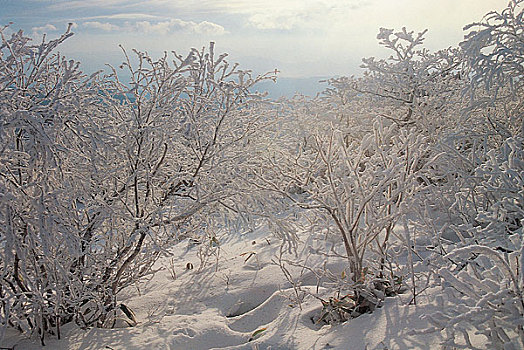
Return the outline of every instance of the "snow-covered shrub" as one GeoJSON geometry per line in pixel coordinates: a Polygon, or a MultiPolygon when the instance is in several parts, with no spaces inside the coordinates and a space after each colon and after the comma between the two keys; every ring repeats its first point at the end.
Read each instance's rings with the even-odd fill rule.
{"type": "Polygon", "coordinates": [[[524,72],[522,68],[524,64],[523,21],[524,2],[520,0],[510,0],[507,8],[500,12],[493,11],[488,13],[482,21],[467,25],[464,29],[469,31],[461,45],[466,54],[468,63],[472,68],[473,76],[470,84],[475,87],[480,85],[486,90],[494,93],[489,96],[490,100],[508,97],[517,93],[522,90],[524,72]]]}
{"type": "Polygon", "coordinates": [[[419,188],[420,180],[432,160],[420,161],[426,156],[427,144],[424,136],[393,125],[385,126],[378,120],[373,127],[373,133],[367,135],[361,140],[356,140],[348,143],[340,131],[333,129],[327,134],[312,134],[308,136],[307,146],[276,152],[270,156],[271,167],[264,173],[257,173],[260,186],[281,194],[297,207],[313,213],[309,218],[315,227],[326,227],[333,228],[348,261],[350,279],[355,285],[365,280],[366,270],[372,268],[385,273],[384,257],[388,254],[388,241],[391,237],[395,226],[419,188]],[[371,246],[375,248],[377,264],[373,264],[368,255],[371,246]]]}
{"type": "Polygon", "coordinates": [[[522,61],[524,50],[522,43],[524,33],[522,0],[510,1],[507,8],[500,13],[492,12],[486,15],[483,21],[466,27],[470,31],[461,45],[465,52],[470,71],[471,83],[468,89],[471,98],[469,108],[465,109],[463,114],[468,122],[457,132],[448,134],[453,141],[443,140],[442,144],[448,143],[455,156],[450,165],[455,161],[457,171],[453,186],[448,187],[451,206],[448,211],[452,220],[450,227],[456,234],[455,241],[443,242],[442,247],[450,253],[444,255],[436,270],[443,289],[440,299],[443,311],[427,317],[435,324],[435,330],[446,330],[446,345],[473,347],[469,337],[472,330],[485,336],[491,349],[518,349],[524,346],[523,322],[524,318],[523,278],[524,170],[523,118],[522,61]]]}
{"type": "MultiPolygon", "coordinates": [[[[329,80],[330,87],[324,92],[324,96],[332,103],[342,119],[351,120],[358,119],[356,124],[363,126],[364,118],[384,118],[402,127],[416,127],[417,131],[424,132],[433,142],[445,130],[454,127],[459,121],[455,116],[462,103],[461,92],[466,83],[462,73],[464,59],[460,49],[448,49],[432,52],[422,47],[426,31],[417,34],[404,28],[397,32],[391,29],[381,28],[377,38],[380,44],[392,52],[388,59],[364,58],[362,66],[364,73],[361,78],[334,78],[329,80]]],[[[355,123],[350,123],[347,131],[351,133],[355,123]]]]}
{"type": "MultiPolygon", "coordinates": [[[[264,77],[252,77],[249,71],[238,70],[237,64],[230,66],[224,54],[216,56],[213,42],[208,50],[192,50],[187,57],[176,55],[172,63],[166,54],[158,60],[151,59],[147,54],[136,51],[137,67],[133,66],[129,57],[122,67],[132,76],[129,84],[120,82],[116,68],[106,82],[106,90],[114,94],[105,100],[111,106],[110,127],[116,140],[114,153],[107,160],[113,170],[102,180],[105,194],[94,203],[102,214],[107,206],[113,212],[110,230],[98,234],[111,236],[112,246],[102,251],[109,256],[102,262],[104,281],[110,284],[113,293],[133,282],[146,266],[150,266],[154,261],[151,257],[161,252],[163,246],[182,235],[188,235],[195,230],[205,231],[211,240],[224,213],[217,215],[216,208],[235,208],[247,190],[241,178],[248,168],[257,162],[248,150],[257,146],[249,141],[265,122],[256,109],[261,96],[251,94],[249,88],[264,77]],[[125,103],[119,103],[118,98],[123,98],[125,103]]],[[[92,242],[101,239],[91,236],[92,242]]]]}
{"type": "Polygon", "coordinates": [[[471,100],[470,113],[483,116],[477,128],[484,126],[485,133],[498,142],[497,147],[510,137],[518,135],[524,136],[523,116],[522,112],[523,108],[524,70],[524,0],[511,0],[506,8],[499,13],[494,11],[487,14],[481,22],[470,24],[464,28],[469,31],[461,45],[470,68],[471,82],[468,90],[471,100]]]}
{"type": "Polygon", "coordinates": [[[398,276],[391,262],[393,251],[389,249],[390,240],[401,241],[403,254],[411,252],[411,242],[395,232],[398,221],[413,208],[412,203],[423,188],[440,179],[445,172],[440,161],[442,151],[434,146],[439,134],[454,127],[453,112],[457,112],[461,103],[460,92],[465,83],[456,77],[461,64],[458,50],[450,50],[433,54],[418,48],[423,38],[423,32],[417,37],[405,30],[397,33],[383,29],[379,37],[384,45],[396,52],[395,56],[387,60],[365,59],[366,74],[360,79],[342,77],[329,80],[330,87],[318,98],[308,101],[293,99],[292,123],[299,126],[299,134],[284,125],[285,135],[270,150],[270,169],[257,174],[262,180],[261,186],[279,192],[308,213],[305,220],[318,230],[326,229],[340,238],[339,250],[349,261],[350,288],[372,295],[375,289],[399,288],[394,279],[407,281],[406,276],[398,276]],[[438,130],[427,124],[432,122],[438,130]],[[421,94],[422,89],[431,94],[421,94]],[[411,93],[412,99],[403,95],[411,93]]]}
{"type": "Polygon", "coordinates": [[[81,73],[78,62],[69,61],[55,51],[57,46],[72,35],[69,30],[58,39],[35,45],[20,31],[7,38],[4,27],[0,32],[2,40],[0,48],[0,111],[2,115],[0,137],[0,309],[2,326],[11,326],[28,333],[37,332],[43,341],[45,332],[60,335],[60,326],[73,320],[83,327],[116,325],[122,318],[128,324],[134,323],[131,310],[117,301],[117,295],[122,289],[150,273],[154,262],[170,243],[195,232],[214,238],[214,234],[231,214],[241,210],[239,202],[245,202],[250,189],[242,179],[247,169],[258,164],[254,155],[257,142],[249,142],[267,121],[257,110],[261,96],[249,92],[257,81],[273,76],[252,77],[251,73],[228,63],[225,54],[215,56],[213,43],[208,50],[193,50],[185,57],[176,54],[172,62],[166,55],[155,61],[145,53],[135,51],[136,67],[128,55],[121,67],[130,73],[130,82],[119,81],[118,68],[105,77],[98,73],[88,77],[81,73]]]}
{"type": "Polygon", "coordinates": [[[473,329],[487,337],[490,348],[500,349],[518,349],[524,346],[524,297],[523,293],[524,285],[523,273],[524,253],[523,226],[524,220],[524,145],[522,138],[507,139],[501,150],[493,150],[489,152],[490,159],[478,168],[474,174],[481,180],[473,190],[477,193],[473,197],[470,190],[457,194],[457,201],[476,201],[467,207],[474,209],[475,220],[474,224],[467,222],[455,228],[461,240],[454,245],[451,252],[443,257],[448,264],[438,270],[443,290],[441,301],[443,305],[442,311],[428,317],[437,329],[444,329],[447,334],[446,344],[456,346],[456,335],[463,335],[468,347],[472,347],[467,334],[473,329]]]}
{"type": "Polygon", "coordinates": [[[107,141],[96,125],[97,119],[103,116],[95,106],[99,100],[99,83],[97,74],[89,77],[81,73],[78,62],[70,61],[56,53],[56,48],[71,35],[69,29],[59,39],[33,44],[20,31],[7,38],[3,28],[0,32],[1,37],[0,56],[0,112],[1,116],[0,143],[0,308],[3,326],[8,324],[23,331],[38,331],[42,339],[45,332],[53,331],[59,334],[61,324],[72,321],[84,299],[91,299],[95,291],[90,285],[93,271],[79,267],[83,246],[82,232],[85,228],[82,222],[84,214],[77,199],[90,194],[85,192],[84,176],[88,177],[101,164],[95,150],[107,141]]]}
{"type": "MultiPolygon", "coordinates": [[[[399,31],[381,28],[377,37],[381,45],[390,50],[391,56],[386,59],[377,59],[373,57],[363,59],[364,75],[359,78],[340,77],[328,80],[330,87],[324,91],[321,101],[328,113],[335,116],[337,128],[343,131],[347,139],[360,139],[367,133],[372,132],[371,127],[377,118],[384,119],[389,123],[424,135],[431,146],[427,149],[426,159],[432,159],[436,154],[451,153],[432,165],[432,173],[422,180],[427,184],[440,184],[453,182],[459,169],[455,169],[456,164],[451,166],[446,158],[457,159],[457,150],[454,143],[456,139],[464,140],[462,131],[466,119],[462,117],[462,111],[468,104],[462,93],[468,85],[468,71],[462,49],[452,48],[431,52],[423,47],[425,31],[417,34],[404,28],[399,31]],[[443,137],[447,137],[447,141],[442,143],[443,137]],[[454,138],[452,134],[461,135],[454,138]]],[[[461,166],[472,170],[468,163],[461,166]]]]}

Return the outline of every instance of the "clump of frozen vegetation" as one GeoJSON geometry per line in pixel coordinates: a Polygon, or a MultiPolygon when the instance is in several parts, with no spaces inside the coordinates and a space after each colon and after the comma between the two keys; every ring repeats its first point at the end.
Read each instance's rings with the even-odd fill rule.
{"type": "MultiPolygon", "coordinates": [[[[88,76],[81,72],[79,63],[65,59],[55,49],[71,35],[69,28],[60,38],[34,45],[21,31],[7,37],[6,27],[0,30],[0,115],[0,320],[4,326],[39,335],[43,343],[45,334],[60,335],[60,326],[73,321],[82,327],[133,326],[136,322],[131,305],[122,304],[117,297],[124,288],[155,272],[154,262],[180,239],[191,237],[200,250],[202,272],[209,255],[220,258],[219,232],[248,230],[265,224],[282,242],[280,253],[274,260],[292,288],[292,307],[312,296],[321,301],[320,313],[311,318],[318,324],[340,323],[382,307],[385,297],[405,293],[410,304],[416,304],[420,294],[431,287],[440,309],[425,316],[430,326],[421,332],[444,332],[444,346],[474,348],[471,337],[482,335],[491,349],[517,349],[524,346],[524,112],[524,45],[523,0],[512,0],[504,11],[488,13],[482,21],[466,27],[467,34],[460,47],[431,52],[423,47],[425,33],[380,28],[379,43],[391,51],[389,59],[364,58],[362,76],[330,79],[328,88],[317,98],[268,101],[252,91],[255,84],[274,75],[253,76],[214,52],[213,43],[208,50],[191,50],[187,56],[167,55],[155,60],[141,51],[125,52],[123,66],[88,76]],[[337,274],[325,263],[327,259],[345,267],[337,274]],[[131,77],[129,82],[118,79],[122,68],[131,77]],[[315,279],[316,288],[304,288],[307,280],[315,279]],[[299,242],[306,248],[298,253],[299,242]]],[[[244,262],[257,260],[256,252],[248,252],[244,262]]]]}
{"type": "Polygon", "coordinates": [[[241,180],[246,168],[254,166],[256,143],[249,141],[268,124],[260,106],[263,97],[250,92],[251,85],[272,75],[255,77],[227,61],[225,54],[215,55],[213,43],[208,50],[192,50],[186,57],[173,53],[173,60],[166,55],[155,61],[144,52],[134,51],[131,57],[125,52],[125,60],[120,68],[113,68],[108,76],[98,72],[88,77],[80,71],[80,64],[58,55],[56,48],[71,35],[70,29],[58,39],[34,45],[20,30],[7,38],[3,27],[0,57],[1,162],[0,245],[0,311],[2,324],[27,332],[39,333],[43,342],[45,333],[60,335],[60,326],[73,321],[83,327],[97,326],[112,327],[123,322],[130,325],[135,322],[128,307],[118,303],[117,296],[122,289],[154,271],[153,264],[165,248],[183,236],[198,234],[200,239],[212,239],[217,226],[224,222],[224,215],[240,211],[240,196],[244,196],[248,186],[241,180]],[[126,69],[131,78],[129,82],[120,82],[118,69],[126,69]]]}
{"type": "Polygon", "coordinates": [[[289,142],[289,136],[273,149],[269,159],[272,170],[259,178],[265,187],[279,193],[297,207],[308,212],[307,219],[314,228],[327,228],[339,247],[330,246],[322,254],[337,254],[348,260],[347,277],[342,276],[344,288],[338,288],[332,297],[321,299],[323,308],[317,320],[336,323],[361,314],[357,309],[369,311],[380,305],[386,290],[401,281],[402,289],[411,291],[411,301],[415,303],[419,292],[431,285],[441,285],[443,294],[437,297],[443,310],[426,317],[436,326],[425,331],[446,331],[446,345],[473,347],[468,335],[474,330],[486,337],[489,345],[495,348],[518,348],[524,345],[522,283],[523,167],[523,114],[522,67],[524,31],[522,1],[512,1],[502,13],[489,13],[482,22],[466,27],[469,32],[460,48],[443,50],[433,53],[423,48],[424,33],[381,29],[377,39],[393,53],[388,59],[363,59],[364,74],[361,78],[345,77],[328,80],[330,86],[319,98],[309,101],[295,99],[293,111],[301,111],[301,116],[290,115],[307,125],[289,142]]]}
{"type": "Polygon", "coordinates": [[[466,28],[478,28],[470,32],[462,46],[471,69],[471,84],[468,91],[472,99],[468,113],[482,115],[484,123],[473,123],[468,132],[479,135],[470,141],[470,148],[462,152],[469,157],[471,171],[461,174],[460,189],[456,191],[450,211],[458,220],[449,226],[459,238],[456,242],[441,242],[449,253],[443,256],[443,263],[438,272],[443,291],[440,301],[444,311],[428,316],[437,329],[444,329],[448,335],[446,345],[456,346],[457,335],[462,336],[467,346],[473,348],[468,333],[473,329],[487,337],[489,348],[517,349],[524,346],[524,330],[522,322],[524,315],[523,275],[524,251],[523,239],[524,209],[524,157],[523,92],[522,88],[524,48],[523,41],[524,30],[522,1],[512,1],[503,12],[487,14],[484,22],[466,28]]]}

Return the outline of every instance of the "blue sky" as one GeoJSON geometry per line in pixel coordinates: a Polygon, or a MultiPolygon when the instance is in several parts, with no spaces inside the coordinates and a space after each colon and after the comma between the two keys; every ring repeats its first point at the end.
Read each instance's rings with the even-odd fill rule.
{"type": "Polygon", "coordinates": [[[99,69],[105,63],[118,64],[122,58],[118,43],[129,49],[136,48],[157,55],[166,50],[184,54],[192,47],[206,46],[209,41],[215,41],[219,52],[229,52],[231,60],[259,72],[280,69],[282,77],[308,77],[358,74],[361,57],[388,55],[386,51],[378,46],[376,36],[380,27],[400,29],[404,26],[411,30],[421,31],[427,28],[426,45],[431,50],[457,45],[463,38],[462,26],[480,19],[491,10],[502,10],[506,5],[508,0],[252,0],[126,0],[0,0],[0,25],[13,22],[12,29],[22,29],[37,39],[44,33],[55,37],[65,30],[68,22],[73,22],[75,35],[64,44],[60,51],[70,57],[81,60],[87,70],[99,69]]]}

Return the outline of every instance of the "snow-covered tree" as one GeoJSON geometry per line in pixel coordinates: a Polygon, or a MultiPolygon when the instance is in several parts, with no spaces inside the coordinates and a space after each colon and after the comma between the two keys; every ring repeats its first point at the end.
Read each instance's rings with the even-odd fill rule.
{"type": "Polygon", "coordinates": [[[226,54],[215,55],[213,42],[207,50],[193,50],[185,57],[173,53],[173,61],[166,55],[155,61],[145,53],[135,51],[136,65],[128,55],[121,67],[130,73],[130,82],[120,81],[117,68],[108,75],[85,76],[80,70],[78,62],[68,61],[55,50],[71,34],[69,30],[58,39],[35,45],[20,31],[8,38],[3,28],[0,56],[0,109],[2,117],[0,156],[0,221],[0,312],[2,323],[29,332],[38,332],[43,340],[45,332],[60,335],[60,325],[74,320],[81,326],[114,326],[119,314],[131,325],[134,321],[129,308],[117,302],[117,294],[125,287],[152,272],[153,263],[169,244],[182,237],[194,234],[207,236],[212,240],[224,215],[240,211],[239,201],[245,202],[250,190],[241,179],[248,168],[259,165],[254,156],[257,143],[249,141],[267,122],[258,111],[261,95],[251,93],[250,89],[255,83],[272,75],[257,76],[228,63],[226,54]]]}
{"type": "Polygon", "coordinates": [[[471,107],[463,112],[472,124],[462,128],[474,136],[459,150],[463,159],[470,163],[471,171],[461,173],[457,178],[450,211],[455,219],[450,226],[457,235],[457,242],[443,242],[443,247],[451,253],[446,255],[438,272],[443,289],[441,300],[443,311],[429,317],[437,329],[444,329],[447,334],[446,344],[456,346],[457,338],[462,337],[468,347],[474,348],[469,339],[469,332],[473,329],[487,338],[490,347],[498,349],[516,349],[524,347],[524,331],[522,327],[524,308],[522,273],[524,208],[524,168],[522,126],[523,121],[522,106],[523,102],[522,63],[524,31],[522,1],[511,1],[506,9],[500,13],[490,12],[483,21],[466,27],[479,29],[469,33],[461,45],[465,50],[471,70],[471,107]]]}
{"type": "Polygon", "coordinates": [[[478,179],[477,185],[456,194],[456,210],[462,211],[465,222],[460,225],[452,225],[460,240],[452,245],[446,244],[446,249],[451,249],[450,253],[444,256],[443,266],[438,270],[443,291],[439,299],[442,304],[442,311],[427,317],[437,330],[445,330],[447,337],[445,343],[451,346],[457,346],[457,338],[462,336],[468,347],[474,348],[469,339],[469,332],[473,329],[487,338],[490,347],[498,349],[518,349],[524,346],[524,331],[522,327],[524,316],[523,248],[524,194],[524,143],[521,137],[508,139],[500,150],[491,150],[487,161],[476,169],[475,175],[478,179]],[[473,221],[466,219],[473,214],[473,221]]]}
{"type": "Polygon", "coordinates": [[[381,28],[377,38],[380,44],[393,53],[386,59],[364,58],[362,66],[364,73],[360,78],[341,77],[328,80],[330,87],[324,93],[331,103],[339,106],[338,111],[340,118],[353,119],[356,111],[359,118],[366,116],[373,118],[380,117],[404,127],[415,126],[420,131],[435,140],[444,128],[452,128],[457,124],[456,111],[461,105],[461,91],[465,85],[462,74],[463,58],[460,50],[451,48],[432,52],[422,47],[426,31],[417,34],[404,28],[397,32],[391,29],[381,28]]]}
{"type": "Polygon", "coordinates": [[[281,194],[297,207],[312,213],[309,217],[315,227],[331,227],[336,234],[348,262],[350,278],[353,284],[363,283],[367,278],[367,273],[392,279],[392,273],[385,273],[384,260],[388,254],[389,240],[393,235],[395,226],[420,186],[420,178],[424,176],[430,161],[421,162],[426,153],[427,143],[423,136],[404,129],[399,129],[397,125],[384,126],[380,120],[375,123],[372,133],[365,135],[363,139],[348,143],[342,132],[333,128],[327,133],[312,133],[307,136],[306,143],[302,144],[297,140],[297,146],[293,148],[276,150],[270,153],[270,167],[264,172],[256,173],[260,186],[281,194]],[[376,253],[375,258],[383,263],[372,264],[370,254],[371,246],[376,253]]]}
{"type": "Polygon", "coordinates": [[[0,56],[0,109],[2,118],[0,156],[0,224],[0,290],[2,322],[26,331],[38,331],[41,336],[52,329],[59,333],[60,325],[71,320],[82,300],[87,284],[75,266],[81,251],[82,212],[76,199],[86,195],[82,172],[90,173],[92,167],[98,167],[96,149],[104,146],[103,133],[96,127],[96,120],[103,115],[95,107],[99,98],[99,82],[96,74],[89,77],[81,73],[78,62],[68,60],[56,52],[56,48],[71,35],[69,29],[57,39],[34,44],[20,31],[7,38],[4,27],[0,32],[1,37],[0,56]]]}
{"type": "MultiPolygon", "coordinates": [[[[253,156],[249,154],[250,139],[266,122],[256,109],[260,96],[251,93],[250,88],[263,77],[252,77],[249,71],[238,70],[237,65],[230,66],[225,55],[215,56],[213,43],[207,51],[192,50],[186,58],[175,54],[175,64],[171,67],[167,54],[155,62],[144,53],[136,52],[138,64],[134,69],[129,59],[122,65],[131,73],[131,82],[125,85],[118,80],[116,73],[106,81],[106,91],[113,93],[111,106],[112,128],[117,139],[114,155],[108,161],[112,170],[104,179],[104,189],[108,191],[100,204],[109,206],[114,215],[106,233],[111,236],[112,246],[103,252],[110,256],[104,267],[103,280],[110,284],[113,293],[135,280],[143,269],[154,261],[151,257],[160,252],[160,248],[174,237],[189,234],[188,222],[198,219],[206,222],[193,223],[213,237],[214,209],[233,207],[245,190],[240,180],[246,169],[254,164],[253,156]],[[124,103],[117,102],[120,97],[124,103]]],[[[104,215],[101,208],[98,215],[104,215]]]]}

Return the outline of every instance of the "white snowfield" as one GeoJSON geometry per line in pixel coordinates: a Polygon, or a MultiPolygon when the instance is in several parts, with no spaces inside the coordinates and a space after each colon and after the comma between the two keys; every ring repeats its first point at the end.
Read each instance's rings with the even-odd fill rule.
{"type": "MultiPolygon", "coordinates": [[[[219,261],[209,258],[204,268],[200,269],[199,246],[185,240],[172,248],[172,257],[160,259],[157,266],[163,268],[153,278],[125,291],[123,302],[136,313],[138,324],[134,327],[110,329],[95,328],[83,330],[71,324],[64,327],[61,341],[49,336],[45,347],[38,346],[38,339],[22,339],[11,330],[2,345],[17,350],[25,349],[118,350],[148,349],[197,350],[220,349],[282,349],[346,349],[350,350],[379,349],[439,349],[441,339],[439,333],[421,334],[415,331],[429,327],[423,316],[434,312],[436,308],[430,288],[417,297],[417,305],[407,305],[413,296],[409,293],[385,299],[384,305],[373,312],[335,326],[315,324],[312,320],[318,317],[322,308],[321,301],[307,294],[299,306],[295,291],[276,262],[280,249],[279,241],[262,228],[254,232],[238,235],[222,236],[219,261]],[[187,269],[188,262],[193,265],[194,269],[187,269]]],[[[317,290],[317,281],[311,273],[302,271],[302,289],[326,299],[331,295],[322,287],[317,290]]],[[[312,247],[302,244],[298,246],[298,255],[290,254],[297,262],[307,257],[310,262],[327,258],[311,255],[312,247]]],[[[326,265],[334,274],[342,272],[345,261],[341,259],[328,258],[326,265]]],[[[300,269],[287,266],[293,276],[300,276],[300,269]]]]}

